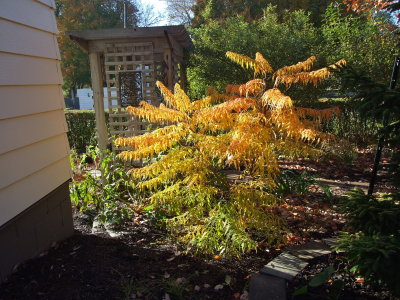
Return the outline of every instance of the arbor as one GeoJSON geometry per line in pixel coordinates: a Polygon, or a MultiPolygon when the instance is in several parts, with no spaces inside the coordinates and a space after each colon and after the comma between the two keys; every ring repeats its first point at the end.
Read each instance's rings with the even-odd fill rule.
{"type": "MultiPolygon", "coordinates": [[[[58,39],[61,57],[61,65],[64,81],[64,90],[76,89],[90,84],[90,75],[88,55],[75,43],[71,41],[65,33],[71,30],[78,30],[123,27],[123,3],[119,0],[58,0],[56,2],[56,19],[59,32],[58,39]]],[[[137,9],[133,1],[127,1],[128,26],[133,28],[137,23],[137,9]]]]}
{"type": "MultiPolygon", "coordinates": [[[[295,84],[317,84],[332,74],[328,68],[311,71],[316,58],[311,57],[302,62],[273,71],[269,62],[258,52],[255,59],[231,52],[226,52],[228,58],[253,72],[258,77],[242,85],[230,85],[226,87],[226,93],[222,94],[210,89],[207,97],[192,102],[177,83],[173,94],[162,83],[156,82],[167,104],[156,107],[144,102],[138,107],[127,107],[128,112],[140,118],[166,126],[141,136],[115,139],[117,147],[127,147],[131,149],[120,153],[119,157],[126,161],[149,159],[145,167],[133,169],[129,172],[142,191],[149,197],[150,203],[167,214],[167,226],[175,236],[197,252],[212,254],[237,255],[257,248],[260,240],[272,246],[285,241],[282,233],[285,223],[271,210],[279,200],[270,192],[275,187],[275,178],[279,174],[278,156],[294,157],[319,155],[318,146],[322,140],[328,140],[331,136],[318,131],[320,122],[330,118],[338,111],[334,108],[320,111],[293,106],[291,99],[277,87],[295,84]],[[233,168],[242,175],[238,181],[229,180],[227,175],[233,168]]],[[[341,60],[338,65],[345,63],[341,60]]]]}

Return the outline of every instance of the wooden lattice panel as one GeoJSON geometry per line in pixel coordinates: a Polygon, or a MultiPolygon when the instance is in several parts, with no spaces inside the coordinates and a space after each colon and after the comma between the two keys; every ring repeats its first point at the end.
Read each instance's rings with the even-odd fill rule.
{"type": "Polygon", "coordinates": [[[154,105],[158,105],[159,101],[159,95],[157,95],[155,84],[156,78],[153,43],[121,43],[119,44],[106,44],[106,48],[104,53],[106,78],[109,110],[110,131],[111,135],[126,136],[140,135],[148,131],[149,124],[135,118],[126,113],[126,106],[130,105],[135,106],[142,100],[154,105]]]}

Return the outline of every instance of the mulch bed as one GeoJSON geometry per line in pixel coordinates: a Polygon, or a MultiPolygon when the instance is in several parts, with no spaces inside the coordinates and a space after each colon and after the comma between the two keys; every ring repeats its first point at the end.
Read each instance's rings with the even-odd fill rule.
{"type": "Polygon", "coordinates": [[[170,241],[166,240],[164,233],[146,223],[133,226],[126,225],[122,230],[129,230],[129,232],[117,238],[112,238],[105,233],[96,235],[90,234],[90,228],[84,222],[85,218],[80,214],[75,214],[75,235],[69,239],[55,246],[41,257],[31,260],[20,266],[16,272],[10,276],[9,281],[0,287],[0,299],[164,299],[222,299],[239,299],[247,287],[250,273],[257,272],[262,265],[272,257],[274,253],[260,253],[247,255],[241,259],[230,259],[199,258],[183,254],[170,241]]]}
{"type": "MultiPolygon", "coordinates": [[[[53,246],[48,252],[19,266],[6,282],[0,285],[0,299],[172,299],[247,299],[248,284],[252,273],[258,272],[267,262],[280,253],[281,249],[269,249],[261,244],[260,251],[248,254],[240,258],[198,257],[185,253],[160,230],[144,219],[138,222],[134,220],[119,229],[126,233],[113,239],[105,231],[95,234],[91,233],[91,219],[82,213],[74,212],[75,235],[65,241],[53,246]]],[[[275,211],[284,217],[288,224],[289,232],[287,238],[290,244],[303,243],[312,239],[332,236],[346,225],[346,220],[339,212],[334,200],[324,201],[321,191],[316,190],[305,196],[286,195],[283,203],[275,211]]],[[[368,182],[373,157],[370,153],[361,153],[353,166],[340,166],[335,162],[312,162],[308,161],[282,162],[282,167],[298,170],[308,169],[328,179],[368,182]]],[[[387,299],[384,291],[360,293],[366,288],[354,283],[354,279],[348,276],[343,299],[387,299]],[[353,298],[355,288],[359,292],[360,298],[353,298]],[[366,295],[371,298],[361,298],[366,295]]],[[[330,264],[337,264],[336,256],[329,256],[313,262],[291,286],[291,291],[306,283],[308,278],[330,264]]],[[[326,299],[323,288],[315,298],[298,298],[301,299],[326,299]]],[[[386,182],[382,181],[381,189],[386,189],[386,182]]]]}
{"type": "Polygon", "coordinates": [[[297,276],[289,284],[288,290],[289,298],[295,300],[311,300],[334,299],[333,294],[334,290],[333,283],[339,280],[344,283],[344,287],[339,293],[339,299],[344,300],[387,300],[391,299],[390,295],[384,286],[370,286],[365,283],[363,278],[356,277],[347,269],[342,256],[336,253],[331,254],[311,260],[309,265],[297,276]],[[308,292],[309,293],[297,296],[292,296],[296,290],[308,284],[312,277],[326,269],[329,266],[333,266],[334,271],[328,283],[324,285],[316,287],[308,287],[308,292]]]}

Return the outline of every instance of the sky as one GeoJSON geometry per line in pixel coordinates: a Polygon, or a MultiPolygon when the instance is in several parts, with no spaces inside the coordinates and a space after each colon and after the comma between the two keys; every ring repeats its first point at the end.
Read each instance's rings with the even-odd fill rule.
{"type": "Polygon", "coordinates": [[[167,20],[166,11],[166,2],[161,0],[140,0],[145,4],[150,4],[154,6],[155,10],[161,14],[163,16],[165,15],[164,19],[157,24],[155,25],[158,26],[167,25],[167,20]]]}

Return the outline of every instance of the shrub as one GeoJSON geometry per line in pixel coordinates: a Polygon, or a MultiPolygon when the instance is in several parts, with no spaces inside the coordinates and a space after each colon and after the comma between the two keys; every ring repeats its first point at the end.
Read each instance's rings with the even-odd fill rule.
{"type": "Polygon", "coordinates": [[[348,260],[352,267],[352,270],[364,277],[368,282],[379,284],[384,283],[395,295],[400,296],[400,276],[398,270],[400,266],[400,214],[399,195],[388,194],[378,198],[366,195],[360,190],[349,191],[349,197],[343,203],[343,209],[347,213],[352,228],[357,232],[353,234],[347,233],[342,234],[339,249],[346,251],[348,260]]]}
{"type": "MultiPolygon", "coordinates": [[[[65,115],[69,131],[67,135],[69,141],[70,147],[74,149],[79,153],[84,153],[89,146],[96,146],[96,131],[95,116],[94,111],[88,110],[66,110],[65,115]]],[[[106,116],[106,120],[108,121],[108,116],[106,116]]]]}
{"type": "Polygon", "coordinates": [[[130,171],[131,176],[140,182],[139,186],[149,197],[151,203],[167,212],[167,226],[174,235],[191,249],[206,254],[238,255],[256,249],[261,239],[271,246],[284,242],[283,222],[271,209],[279,200],[266,190],[275,186],[275,177],[279,174],[278,155],[292,157],[317,155],[319,141],[332,137],[318,131],[321,120],[329,119],[336,112],[336,108],[320,111],[295,107],[291,99],[279,90],[277,86],[298,83],[318,83],[332,73],[326,68],[310,72],[315,56],[295,65],[282,68],[274,72],[268,61],[258,52],[254,59],[228,51],[227,57],[264,78],[251,80],[245,84],[228,86],[225,94],[219,94],[210,88],[208,97],[193,102],[177,84],[173,93],[157,81],[168,107],[162,104],[157,108],[143,101],[139,107],[127,107],[128,111],[137,117],[153,122],[161,123],[167,126],[141,136],[116,139],[115,144],[119,147],[127,147],[132,149],[120,153],[119,157],[126,161],[148,159],[148,165],[130,171]],[[235,183],[227,178],[225,171],[233,168],[241,172],[245,179],[235,183]],[[272,78],[276,85],[270,89],[272,78]]]}
{"type": "MultiPolygon", "coordinates": [[[[316,47],[318,40],[317,30],[313,26],[308,15],[305,11],[287,12],[280,19],[276,7],[270,6],[263,11],[264,17],[256,21],[250,22],[241,17],[230,17],[221,21],[213,20],[198,28],[191,28],[191,34],[194,45],[189,61],[188,73],[189,93],[190,97],[202,97],[207,87],[212,86],[221,91],[229,84],[239,84],[252,79],[252,73],[236,67],[235,64],[225,59],[224,56],[227,51],[232,51],[250,56],[262,48],[262,54],[268,57],[270,63],[278,68],[304,60],[314,54],[311,48],[316,47]]],[[[298,100],[294,95],[301,95],[306,99],[310,100],[310,93],[317,93],[316,89],[312,86],[305,87],[300,85],[291,87],[289,94],[293,99],[298,100]]]]}
{"type": "Polygon", "coordinates": [[[75,207],[81,211],[94,214],[101,222],[116,223],[120,223],[125,219],[129,217],[132,209],[133,201],[137,195],[135,185],[129,181],[125,165],[115,158],[115,154],[111,153],[103,153],[101,161],[98,159],[99,151],[91,151],[90,155],[95,162],[99,161],[98,169],[90,170],[85,162],[86,155],[71,156],[71,165],[74,166],[73,170],[78,172],[77,180],[73,180],[70,186],[70,195],[72,203],[75,207]]]}
{"type": "Polygon", "coordinates": [[[276,183],[277,185],[274,191],[279,195],[294,194],[304,195],[309,193],[310,186],[317,183],[315,175],[310,175],[306,170],[300,173],[294,172],[290,170],[284,170],[277,178],[276,183]]]}

